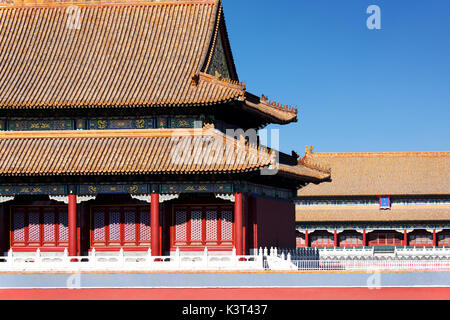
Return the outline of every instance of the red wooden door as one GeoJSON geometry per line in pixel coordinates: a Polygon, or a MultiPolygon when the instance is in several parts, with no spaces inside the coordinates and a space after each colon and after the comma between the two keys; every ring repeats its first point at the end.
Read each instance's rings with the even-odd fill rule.
{"type": "Polygon", "coordinates": [[[344,231],[339,237],[339,246],[342,247],[359,247],[363,246],[363,235],[355,231],[344,231]]]}
{"type": "Polygon", "coordinates": [[[409,246],[426,247],[432,247],[433,245],[433,234],[428,232],[424,230],[416,230],[409,234],[408,238],[408,242],[409,246]]]}
{"type": "Polygon", "coordinates": [[[375,231],[369,235],[369,246],[402,246],[403,244],[403,235],[397,232],[393,231],[375,231]]]}
{"type": "Polygon", "coordinates": [[[11,208],[11,219],[10,242],[13,250],[33,251],[39,248],[43,250],[62,250],[68,246],[68,215],[66,206],[15,206],[11,208]]]}
{"type": "Polygon", "coordinates": [[[233,208],[229,206],[215,206],[201,205],[199,206],[174,206],[172,214],[171,233],[171,250],[176,250],[177,246],[181,250],[202,251],[206,246],[210,250],[232,250],[234,243],[234,231],[233,208]]]}
{"type": "Polygon", "coordinates": [[[334,235],[328,232],[324,231],[316,231],[312,233],[310,237],[311,241],[311,247],[334,247],[334,235]]]}
{"type": "Polygon", "coordinates": [[[118,250],[122,248],[125,250],[149,250],[151,243],[150,212],[150,206],[137,205],[139,206],[96,206],[91,209],[91,248],[98,250],[118,250]]]}
{"type": "Polygon", "coordinates": [[[444,231],[438,234],[437,238],[438,242],[438,246],[445,247],[450,247],[450,231],[446,230],[448,231],[444,231]]]}

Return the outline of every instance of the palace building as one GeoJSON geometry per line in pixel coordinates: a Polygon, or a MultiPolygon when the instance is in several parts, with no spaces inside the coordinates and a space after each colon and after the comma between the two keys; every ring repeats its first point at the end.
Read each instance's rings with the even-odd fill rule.
{"type": "Polygon", "coordinates": [[[332,179],[319,185],[309,185],[299,191],[296,203],[297,247],[391,247],[400,246],[423,247],[450,247],[450,152],[388,153],[315,153],[308,148],[303,162],[331,168],[332,179]]]}
{"type": "MultiPolygon", "coordinates": [[[[98,252],[126,251],[131,252],[151,251],[152,256],[169,255],[177,249],[185,253],[203,251],[230,252],[235,248],[238,255],[247,254],[259,247],[295,248],[295,199],[298,188],[330,180],[330,170],[299,159],[295,151],[290,155],[266,148],[262,137],[251,138],[249,133],[265,128],[269,124],[287,124],[297,121],[297,110],[252,94],[238,78],[227,32],[221,1],[213,0],[82,2],[65,3],[49,1],[26,1],[0,5],[0,251],[5,253],[12,249],[14,253],[37,251],[54,253],[67,251],[70,256],[84,256],[94,249],[98,252]]],[[[443,188],[436,182],[434,188],[443,188]]]]}

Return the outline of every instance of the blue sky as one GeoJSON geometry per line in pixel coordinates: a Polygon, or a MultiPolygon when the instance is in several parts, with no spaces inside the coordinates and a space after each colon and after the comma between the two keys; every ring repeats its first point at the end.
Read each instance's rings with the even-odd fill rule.
{"type": "Polygon", "coordinates": [[[281,150],[289,153],[293,150],[303,153],[305,145],[314,145],[317,152],[450,151],[450,0],[339,0],[223,0],[226,20],[236,64],[241,81],[246,82],[249,91],[258,95],[263,94],[283,104],[290,104],[299,108],[299,122],[285,126],[269,126],[280,129],[281,150]],[[368,5],[378,5],[381,9],[381,30],[369,30],[366,25],[368,5]]]}

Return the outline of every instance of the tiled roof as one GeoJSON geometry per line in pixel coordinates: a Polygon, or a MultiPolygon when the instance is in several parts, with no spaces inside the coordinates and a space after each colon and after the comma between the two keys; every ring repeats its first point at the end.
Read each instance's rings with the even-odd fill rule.
{"type": "MultiPolygon", "coordinates": [[[[214,173],[233,173],[250,172],[270,168],[274,165],[275,158],[272,152],[268,149],[240,143],[235,139],[227,136],[215,129],[149,129],[145,130],[65,131],[32,131],[0,132],[0,175],[6,176],[91,175],[120,174],[153,174],[162,173],[185,174],[214,173]]],[[[321,173],[307,169],[295,168],[289,173],[290,166],[282,165],[280,173],[288,173],[292,179],[303,181],[319,181],[321,173]]]]}
{"type": "Polygon", "coordinates": [[[375,222],[398,221],[437,221],[450,220],[450,206],[422,206],[394,207],[390,210],[380,210],[377,208],[325,208],[312,206],[307,208],[297,207],[296,210],[296,222],[367,222],[371,221],[375,222]]]}
{"type": "Polygon", "coordinates": [[[397,195],[450,195],[450,152],[411,152],[409,153],[310,153],[302,160],[306,163],[317,164],[331,168],[331,182],[325,182],[319,185],[309,185],[297,192],[300,197],[307,196],[332,196],[397,195]]]}
{"type": "MultiPolygon", "coordinates": [[[[78,107],[82,108],[160,106],[193,106],[217,104],[235,100],[245,102],[246,86],[235,79],[218,79],[204,74],[210,60],[218,28],[223,18],[221,0],[159,1],[141,1],[117,1],[113,3],[77,2],[66,4],[51,1],[43,4],[14,5],[0,4],[0,109],[23,108],[59,108],[78,107]],[[68,6],[75,3],[79,9],[80,17],[79,29],[75,21],[70,20],[68,6]]],[[[248,108],[268,115],[281,123],[296,121],[296,112],[262,103],[248,108]]]]}

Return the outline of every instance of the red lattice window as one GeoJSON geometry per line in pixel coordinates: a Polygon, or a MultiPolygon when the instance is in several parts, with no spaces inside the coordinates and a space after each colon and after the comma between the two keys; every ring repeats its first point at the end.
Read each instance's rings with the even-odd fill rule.
{"type": "Polygon", "coordinates": [[[363,235],[356,232],[345,232],[339,236],[339,246],[342,247],[359,247],[363,246],[363,235]]]}
{"type": "Polygon", "coordinates": [[[108,248],[115,249],[133,247],[131,248],[139,247],[146,248],[150,247],[151,240],[150,213],[150,206],[97,206],[92,208],[91,217],[91,246],[97,249],[108,248]]]}
{"type": "Polygon", "coordinates": [[[304,247],[306,246],[305,235],[306,234],[300,233],[298,230],[296,233],[296,247],[304,247]]]}
{"type": "Polygon", "coordinates": [[[311,246],[314,247],[334,247],[334,235],[330,233],[326,232],[314,232],[311,236],[311,246]]]}
{"type": "Polygon", "coordinates": [[[171,230],[171,245],[173,250],[177,247],[186,250],[190,249],[195,250],[201,250],[205,247],[220,249],[226,247],[229,249],[233,247],[233,211],[231,207],[221,206],[212,206],[180,207],[176,206],[173,211],[173,224],[171,230]]]}
{"type": "Polygon", "coordinates": [[[433,246],[433,234],[425,232],[413,232],[413,233],[409,235],[409,246],[424,246],[428,247],[429,246],[433,246]]]}
{"type": "Polygon", "coordinates": [[[31,206],[17,207],[15,206],[11,208],[11,228],[10,232],[11,242],[11,247],[14,248],[38,248],[64,248],[68,246],[68,215],[66,206],[31,206]]]}
{"type": "Polygon", "coordinates": [[[437,235],[438,245],[439,246],[444,247],[450,247],[450,231],[446,231],[442,232],[437,235]]]}
{"type": "Polygon", "coordinates": [[[403,244],[403,234],[393,231],[388,231],[384,232],[382,231],[380,232],[376,231],[374,232],[369,234],[369,246],[402,246],[403,244]]]}

